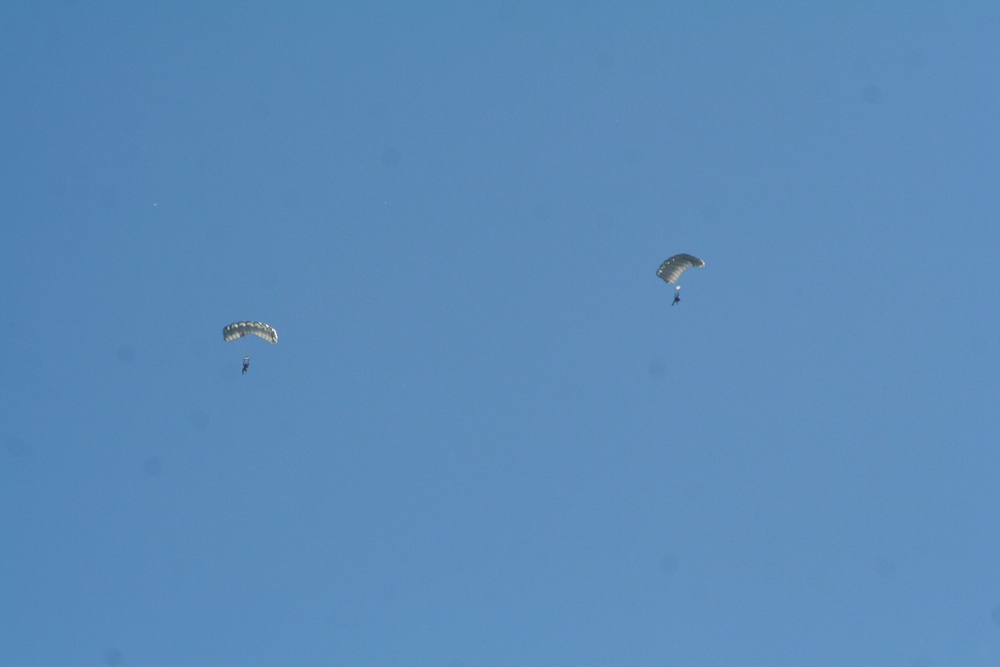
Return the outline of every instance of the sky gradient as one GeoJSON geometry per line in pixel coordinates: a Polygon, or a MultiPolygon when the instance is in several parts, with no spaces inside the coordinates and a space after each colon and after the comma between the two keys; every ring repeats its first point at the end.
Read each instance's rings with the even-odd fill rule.
{"type": "Polygon", "coordinates": [[[0,662],[4,665],[280,665],[995,665],[1000,657],[999,317],[992,273],[1000,240],[1000,5],[993,3],[437,3],[77,2],[0,5],[0,74],[5,122],[0,127],[0,335],[0,662]],[[684,300],[675,308],[656,267],[680,251],[706,260],[681,278],[684,300]],[[240,319],[271,323],[281,339],[222,342],[222,327],[240,319]]]}

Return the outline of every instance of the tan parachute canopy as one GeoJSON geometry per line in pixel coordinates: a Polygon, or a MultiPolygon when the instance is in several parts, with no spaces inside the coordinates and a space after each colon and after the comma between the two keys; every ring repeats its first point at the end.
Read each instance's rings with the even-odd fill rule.
{"type": "Polygon", "coordinates": [[[677,254],[664,261],[657,271],[657,275],[666,282],[671,284],[676,282],[684,271],[690,268],[704,268],[705,262],[698,258],[688,254],[677,254]]]}
{"type": "Polygon", "coordinates": [[[249,334],[255,335],[273,344],[277,342],[278,338],[277,331],[269,325],[261,322],[242,321],[230,324],[223,329],[223,336],[225,341],[228,342],[245,336],[249,334]]]}

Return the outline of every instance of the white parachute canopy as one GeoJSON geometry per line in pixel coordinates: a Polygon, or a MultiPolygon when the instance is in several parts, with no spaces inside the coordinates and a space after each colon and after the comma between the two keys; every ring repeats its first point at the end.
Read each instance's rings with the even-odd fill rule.
{"type": "Polygon", "coordinates": [[[667,283],[672,284],[676,282],[684,271],[690,268],[702,268],[706,265],[704,261],[692,255],[686,254],[677,254],[664,261],[657,271],[657,275],[667,283]]]}
{"type": "Polygon", "coordinates": [[[227,325],[223,330],[224,341],[228,342],[245,336],[249,334],[255,335],[272,344],[276,343],[278,339],[277,331],[269,325],[261,322],[243,321],[227,325]]]}

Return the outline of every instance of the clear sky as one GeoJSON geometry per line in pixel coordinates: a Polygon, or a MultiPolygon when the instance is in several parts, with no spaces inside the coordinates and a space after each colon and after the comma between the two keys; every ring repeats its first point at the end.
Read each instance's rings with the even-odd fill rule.
{"type": "Polygon", "coordinates": [[[5,666],[540,665],[995,665],[1000,658],[1000,320],[995,278],[1000,237],[1000,3],[92,2],[0,4],[0,268],[0,664],[5,666]],[[686,251],[708,265],[685,273],[680,305],[654,271],[666,257],[686,251]],[[222,342],[222,326],[239,319],[270,322],[281,340],[222,342]]]}

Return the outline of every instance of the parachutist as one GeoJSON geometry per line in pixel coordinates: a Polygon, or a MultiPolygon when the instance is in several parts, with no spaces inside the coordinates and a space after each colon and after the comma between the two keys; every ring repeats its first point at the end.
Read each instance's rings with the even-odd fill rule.
{"type": "MultiPolygon", "coordinates": [[[[702,268],[706,265],[703,260],[688,254],[679,254],[671,257],[664,261],[657,271],[657,276],[669,284],[675,284],[683,272],[690,268],[702,268]]],[[[675,285],[675,292],[671,306],[675,305],[681,301],[680,293],[681,285],[675,285]]]]}
{"type": "MultiPolygon", "coordinates": [[[[272,344],[277,343],[278,337],[277,331],[269,325],[261,322],[247,321],[241,321],[230,324],[223,328],[223,339],[227,342],[233,341],[244,337],[251,334],[260,338],[272,344]]],[[[244,356],[243,361],[242,374],[244,375],[248,372],[250,357],[244,356]]]]}

